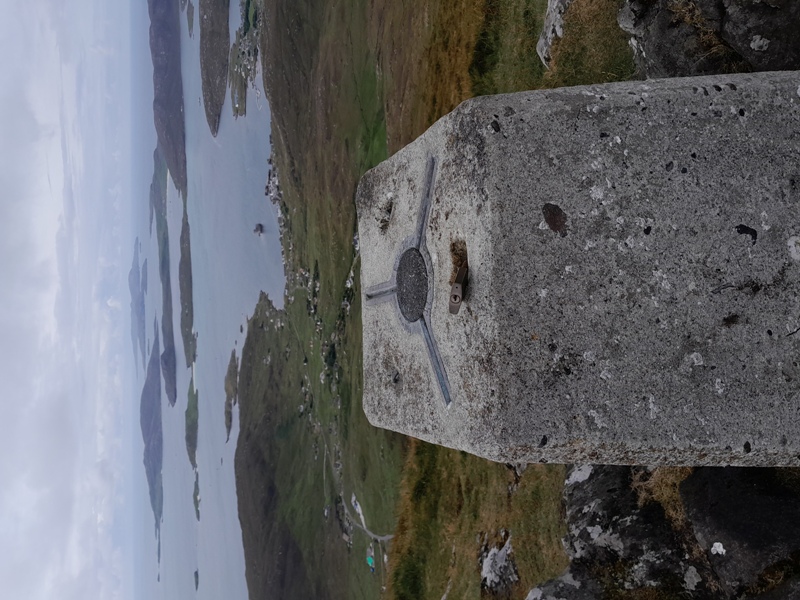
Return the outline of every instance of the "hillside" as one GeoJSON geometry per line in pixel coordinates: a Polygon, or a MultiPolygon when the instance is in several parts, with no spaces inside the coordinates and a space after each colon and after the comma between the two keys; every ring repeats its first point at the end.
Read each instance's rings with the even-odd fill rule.
{"type": "Polygon", "coordinates": [[[230,48],[229,17],[230,0],[200,0],[199,5],[200,40],[200,54],[201,76],[204,108],[208,125],[212,135],[216,136],[219,126],[220,116],[224,102],[228,83],[228,65],[230,48]]]}
{"type": "Polygon", "coordinates": [[[150,19],[150,46],[153,70],[154,97],[153,102],[154,122],[160,147],[176,187],[185,196],[187,192],[187,172],[185,150],[184,96],[181,72],[180,23],[179,3],[175,0],[147,0],[150,19]]]}
{"type": "MultiPolygon", "coordinates": [[[[623,80],[648,74],[616,20],[621,7],[633,7],[630,26],[652,60],[670,63],[670,53],[692,48],[727,56],[736,39],[725,34],[737,23],[734,13],[719,17],[720,6],[745,3],[684,0],[573,0],[564,16],[563,37],[553,42],[547,71],[535,52],[548,4],[547,0],[463,0],[404,3],[375,0],[335,4],[314,0],[267,0],[260,53],[273,120],[275,162],[284,194],[280,204],[287,278],[285,309],[279,310],[263,295],[249,326],[239,370],[240,433],[236,452],[236,480],[250,597],[413,598],[526,598],[533,587],[563,573],[570,559],[562,543],[574,526],[563,518],[565,467],[496,464],[438,446],[406,440],[366,424],[361,406],[358,246],[353,247],[354,222],[353,191],[362,172],[415,138],[436,119],[473,95],[623,80]],[[388,565],[379,561],[371,575],[363,559],[375,541],[352,520],[348,507],[356,493],[372,530],[395,532],[386,549],[388,565]],[[513,537],[513,576],[499,592],[489,591],[482,577],[482,562],[513,537]],[[664,29],[671,36],[655,46],[646,34],[664,29]]],[[[610,496],[609,506],[618,511],[644,503],[647,514],[683,507],[675,483],[655,485],[660,479],[679,480],[687,475],[661,468],[645,475],[653,490],[626,503],[632,490],[631,469],[616,475],[622,483],[591,494],[610,496]]],[[[643,555],[632,560],[603,548],[611,563],[600,574],[611,598],[672,598],[646,585],[631,590],[622,579],[649,560],[648,546],[633,540],[643,555]]],[[[776,2],[753,4],[754,9],[781,18],[776,2]]],[[[788,560],[774,567],[782,577],[797,567],[788,560]]],[[[590,587],[572,587],[575,597],[588,597],[590,587]]],[[[755,30],[739,37],[750,47],[755,30]]],[[[776,47],[788,37],[768,35],[776,47]]],[[[608,513],[615,523],[631,515],[608,513]]]]}

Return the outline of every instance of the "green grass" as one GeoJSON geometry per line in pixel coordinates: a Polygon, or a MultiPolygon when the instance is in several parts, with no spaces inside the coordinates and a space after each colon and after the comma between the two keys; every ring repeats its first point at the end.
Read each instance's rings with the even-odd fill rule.
{"type": "Polygon", "coordinates": [[[255,26],[257,17],[257,3],[247,0],[246,13],[247,17],[247,21],[251,27],[255,26]]]}
{"type": "Polygon", "coordinates": [[[397,531],[390,562],[390,597],[401,599],[440,598],[449,587],[452,598],[481,598],[480,573],[476,558],[485,535],[488,543],[500,543],[500,529],[510,532],[520,581],[514,588],[514,597],[523,598],[532,587],[562,573],[568,562],[559,541],[566,533],[561,510],[561,497],[564,479],[564,466],[530,465],[520,478],[507,466],[489,462],[465,453],[415,441],[408,456],[404,473],[397,531]]]}
{"type": "Polygon", "coordinates": [[[486,0],[484,23],[474,51],[473,61],[470,67],[470,74],[473,84],[473,94],[480,95],[534,89],[542,86],[545,69],[536,52],[536,45],[542,28],[547,4],[547,0],[486,0]]]}
{"type": "Polygon", "coordinates": [[[290,23],[293,27],[265,31],[261,55],[273,58],[265,70],[274,120],[273,135],[275,158],[284,194],[282,208],[287,232],[283,240],[287,261],[287,289],[285,310],[279,311],[263,296],[249,324],[239,370],[240,433],[236,456],[237,488],[248,565],[269,565],[247,570],[251,598],[277,594],[282,597],[376,598],[387,581],[382,559],[373,575],[364,561],[370,540],[364,532],[347,524],[344,510],[354,492],[365,512],[368,528],[381,535],[394,531],[404,442],[400,436],[370,427],[361,408],[360,297],[346,281],[359,271],[352,242],[355,231],[354,191],[360,174],[387,157],[386,122],[384,116],[385,84],[368,44],[367,1],[339,4],[295,0],[265,5],[265,24],[290,23]],[[276,591],[269,582],[279,573],[284,587],[276,591]],[[278,551],[293,560],[271,561],[278,551]]]}
{"type": "Polygon", "coordinates": [[[486,0],[484,22],[475,49],[470,71],[475,95],[506,93],[526,90],[618,81],[631,79],[635,74],[635,67],[627,36],[618,26],[616,17],[623,0],[574,0],[564,16],[564,38],[554,40],[549,69],[545,68],[536,52],[536,45],[543,23],[547,0],[486,0]]]}

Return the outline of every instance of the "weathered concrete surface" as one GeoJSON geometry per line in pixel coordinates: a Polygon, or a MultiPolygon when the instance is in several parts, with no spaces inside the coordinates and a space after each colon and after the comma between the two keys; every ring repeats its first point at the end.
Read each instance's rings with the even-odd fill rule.
{"type": "Polygon", "coordinates": [[[800,253],[800,74],[791,72],[679,79],[583,87],[482,98],[464,103],[409,146],[362,177],[357,196],[362,249],[364,409],[373,424],[502,462],[596,462],[630,464],[787,465],[800,463],[800,253]],[[394,270],[404,249],[420,246],[431,284],[424,318],[411,323],[402,316],[393,290],[394,270]],[[457,316],[448,312],[452,242],[466,243],[470,272],[464,304],[457,316]],[[432,182],[429,215],[421,209],[429,178],[432,182]]]}

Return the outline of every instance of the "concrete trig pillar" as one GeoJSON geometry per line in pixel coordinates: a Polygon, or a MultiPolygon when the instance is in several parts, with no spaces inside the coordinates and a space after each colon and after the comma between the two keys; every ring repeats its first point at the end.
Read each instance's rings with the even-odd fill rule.
{"type": "Polygon", "coordinates": [[[402,151],[364,175],[357,191],[363,308],[364,409],[372,424],[498,461],[575,463],[800,465],[800,73],[761,73],[612,84],[484,97],[465,102],[402,151]],[[459,268],[469,265],[464,300],[455,315],[450,309],[450,289],[459,268]]]}

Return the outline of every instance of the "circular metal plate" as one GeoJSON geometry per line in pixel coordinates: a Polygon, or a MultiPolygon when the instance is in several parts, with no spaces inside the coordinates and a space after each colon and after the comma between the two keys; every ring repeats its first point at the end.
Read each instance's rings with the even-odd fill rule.
{"type": "Polygon", "coordinates": [[[400,310],[405,319],[410,322],[415,322],[422,317],[427,302],[428,290],[428,275],[424,259],[420,252],[417,248],[410,248],[404,252],[400,259],[396,274],[397,292],[397,297],[400,310]]]}

